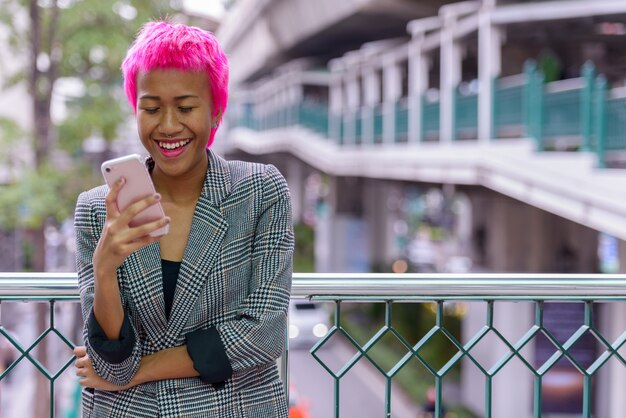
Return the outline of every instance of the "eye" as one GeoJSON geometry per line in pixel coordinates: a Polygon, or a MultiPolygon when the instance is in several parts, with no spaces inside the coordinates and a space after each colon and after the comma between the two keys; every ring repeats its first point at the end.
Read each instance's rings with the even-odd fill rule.
{"type": "Polygon", "coordinates": [[[142,108],[143,111],[149,114],[156,114],[159,109],[160,108],[142,108]]]}
{"type": "Polygon", "coordinates": [[[179,107],[180,112],[185,113],[190,113],[193,109],[193,107],[179,107]]]}

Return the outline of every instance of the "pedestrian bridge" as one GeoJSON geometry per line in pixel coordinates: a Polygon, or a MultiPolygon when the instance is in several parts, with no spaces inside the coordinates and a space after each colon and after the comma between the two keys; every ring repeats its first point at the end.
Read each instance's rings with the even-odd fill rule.
{"type": "MultiPolygon", "coordinates": [[[[620,417],[626,407],[622,392],[626,361],[623,347],[626,340],[626,295],[626,275],[541,275],[519,274],[510,275],[340,274],[297,274],[293,276],[292,297],[328,302],[334,306],[332,329],[310,349],[310,354],[331,377],[333,388],[332,417],[351,416],[341,398],[351,389],[340,383],[358,362],[367,362],[384,384],[382,398],[386,400],[380,411],[369,416],[410,416],[406,410],[399,411],[394,402],[400,373],[414,363],[423,371],[423,379],[432,382],[435,392],[435,417],[444,405],[450,411],[461,403],[478,417],[541,417],[557,392],[569,391],[578,409],[575,413],[583,417],[620,417]],[[415,341],[406,340],[393,318],[394,307],[400,304],[426,305],[434,312],[432,325],[415,341]],[[354,304],[375,303],[383,305],[384,321],[372,327],[366,339],[355,338],[344,322],[345,316],[354,304]],[[339,367],[327,365],[321,353],[327,344],[338,338],[348,342],[354,354],[339,367]],[[452,354],[442,362],[435,363],[424,354],[424,349],[437,338],[445,340],[452,354]],[[376,347],[386,338],[394,339],[402,354],[389,364],[375,355],[376,347]],[[475,393],[482,392],[484,396],[447,398],[446,383],[454,379],[460,380],[475,393]],[[451,312],[463,312],[463,325],[460,330],[450,326],[451,312]],[[560,306],[561,312],[569,312],[566,318],[555,316],[553,306],[560,306]],[[502,316],[517,319],[501,321],[502,316]]],[[[49,322],[33,342],[23,343],[1,322],[0,333],[18,354],[0,375],[0,380],[10,377],[25,363],[31,363],[49,383],[50,393],[36,395],[50,404],[50,418],[64,401],[67,417],[76,412],[79,398],[69,407],[67,400],[60,401],[59,377],[74,363],[70,348],[82,342],[71,339],[72,330],[64,330],[54,321],[60,305],[78,301],[77,279],[75,273],[0,273],[0,301],[44,302],[48,304],[49,322]],[[55,334],[68,353],[58,370],[51,370],[39,361],[34,352],[40,343],[55,334]]],[[[287,349],[282,361],[285,365],[290,355],[287,349]]]]}
{"type": "Polygon", "coordinates": [[[416,102],[410,97],[401,98],[391,105],[365,106],[358,111],[346,109],[337,111],[331,106],[302,94],[317,85],[315,92],[332,90],[333,76],[329,73],[298,71],[281,75],[236,98],[230,108],[229,144],[251,154],[289,153],[317,169],[332,175],[364,177],[434,183],[483,186],[575,222],[626,240],[626,169],[607,168],[607,161],[620,161],[626,146],[626,97],[622,89],[607,90],[606,81],[588,64],[581,70],[585,77],[542,84],[540,72],[529,62],[525,73],[495,81],[492,120],[494,138],[478,138],[478,91],[458,89],[454,107],[454,140],[442,140],[439,119],[439,101],[426,95],[416,102]],[[298,99],[285,99],[293,88],[301,90],[298,99]]]}

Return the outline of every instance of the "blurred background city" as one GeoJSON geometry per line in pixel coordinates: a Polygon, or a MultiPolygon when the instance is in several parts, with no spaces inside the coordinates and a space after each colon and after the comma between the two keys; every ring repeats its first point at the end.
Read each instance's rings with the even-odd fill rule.
{"type": "MultiPolygon", "coordinates": [[[[0,0],[0,272],[74,272],[73,211],[78,192],[102,183],[100,164],[106,159],[130,153],[143,153],[121,85],[120,63],[137,29],[150,18],[168,18],[214,31],[230,58],[230,101],[213,149],[227,158],[275,164],[288,180],[293,200],[296,243],[295,271],[301,273],[458,273],[626,273],[626,2],[622,0],[314,0],[0,0]]],[[[525,362],[540,365],[549,359],[555,344],[547,337],[533,339],[494,381],[492,406],[486,408],[483,361],[489,370],[505,351],[533,324],[533,307],[523,302],[499,303],[495,320],[503,337],[484,340],[473,349],[475,362],[465,359],[450,369],[441,388],[429,368],[442,369],[458,350],[452,339],[465,342],[484,325],[485,304],[451,300],[440,313],[435,303],[393,304],[393,326],[411,346],[422,340],[437,321],[444,320],[450,339],[440,333],[426,339],[418,355],[393,375],[391,399],[386,398],[384,374],[407,353],[405,342],[388,332],[341,378],[341,417],[381,417],[389,400],[394,418],[434,417],[435,387],[443,394],[441,418],[485,417],[526,418],[533,416],[533,374],[525,362]]],[[[79,385],[68,362],[72,352],[64,338],[80,344],[82,323],[77,303],[42,304],[2,301],[0,335],[0,417],[50,416],[49,396],[54,396],[54,417],[79,417],[79,385]],[[37,364],[21,358],[30,345],[37,364]],[[45,379],[38,367],[51,371],[45,379]]],[[[388,321],[386,303],[354,303],[342,310],[341,324],[345,331],[319,344],[339,318],[332,303],[294,299],[290,307],[289,387],[292,405],[291,418],[328,418],[334,415],[334,377],[388,321]]],[[[594,405],[583,405],[585,386],[577,364],[587,368],[604,348],[590,335],[580,339],[543,379],[541,417],[579,417],[588,406],[594,417],[615,418],[626,416],[624,361],[609,361],[593,379],[594,405]]],[[[561,344],[581,326],[585,315],[584,304],[552,303],[543,308],[545,322],[561,344]]],[[[594,311],[599,328],[616,338],[626,327],[624,303],[606,303],[594,311]]]]}

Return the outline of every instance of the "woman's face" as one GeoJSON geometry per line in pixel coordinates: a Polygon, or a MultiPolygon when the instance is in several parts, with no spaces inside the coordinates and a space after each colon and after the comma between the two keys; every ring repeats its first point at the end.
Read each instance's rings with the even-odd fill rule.
{"type": "Polygon", "coordinates": [[[204,176],[207,162],[206,147],[214,121],[212,117],[212,103],[208,79],[205,72],[192,72],[169,69],[157,69],[147,72],[140,72],[137,77],[137,122],[140,139],[146,149],[155,161],[155,169],[171,177],[200,175],[204,176]]]}

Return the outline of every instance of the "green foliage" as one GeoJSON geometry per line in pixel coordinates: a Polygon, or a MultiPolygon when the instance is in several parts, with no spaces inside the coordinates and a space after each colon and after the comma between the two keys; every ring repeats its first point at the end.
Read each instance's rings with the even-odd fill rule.
{"type": "Polygon", "coordinates": [[[312,227],[304,224],[299,224],[294,226],[295,242],[294,267],[294,271],[300,273],[313,272],[315,271],[314,260],[314,231],[312,227]]]}
{"type": "MultiPolygon", "coordinates": [[[[33,50],[50,65],[38,68],[41,76],[35,89],[37,93],[30,100],[37,100],[37,106],[47,105],[45,97],[61,78],[71,78],[83,86],[75,97],[66,97],[68,117],[56,126],[51,126],[51,137],[58,139],[54,145],[70,157],[65,167],[53,167],[50,163],[42,162],[40,167],[18,167],[14,172],[19,174],[13,183],[0,186],[0,227],[11,228],[18,227],[39,228],[47,218],[62,220],[71,215],[78,192],[101,180],[92,177],[92,169],[81,164],[84,159],[82,145],[84,140],[93,135],[102,136],[108,143],[116,139],[119,125],[132,115],[122,90],[121,63],[126,51],[140,26],[149,20],[169,17],[180,7],[180,1],[118,0],[0,0],[0,29],[6,29],[9,35],[9,44],[17,56],[28,58],[33,50]],[[25,24],[31,4],[36,4],[39,18],[40,37],[33,37],[33,25],[25,24]]],[[[35,138],[35,132],[22,132],[14,122],[0,118],[0,166],[6,168],[14,164],[11,157],[12,141],[31,141],[33,149],[41,143],[41,138],[35,138]]],[[[25,60],[25,65],[0,83],[6,88],[27,81],[33,72],[29,60],[25,60]]],[[[39,127],[48,121],[35,120],[34,124],[39,127]]]]}
{"type": "Polygon", "coordinates": [[[0,228],[7,229],[12,229],[17,227],[30,229],[40,227],[48,218],[59,222],[71,216],[79,192],[92,186],[94,182],[87,169],[83,166],[66,170],[60,170],[52,165],[46,164],[38,169],[29,171],[18,181],[0,187],[0,228]]]}
{"type": "Polygon", "coordinates": [[[89,96],[80,98],[73,100],[68,103],[69,117],[58,126],[58,147],[66,151],[71,155],[80,156],[82,143],[85,139],[93,134],[100,134],[108,143],[116,139],[118,126],[128,117],[128,110],[124,107],[125,103],[120,100],[114,100],[101,95],[97,96],[89,96]]]}
{"type": "Polygon", "coordinates": [[[11,162],[10,151],[20,138],[24,135],[17,123],[10,119],[4,117],[0,117],[0,164],[8,164],[11,162]]]}

